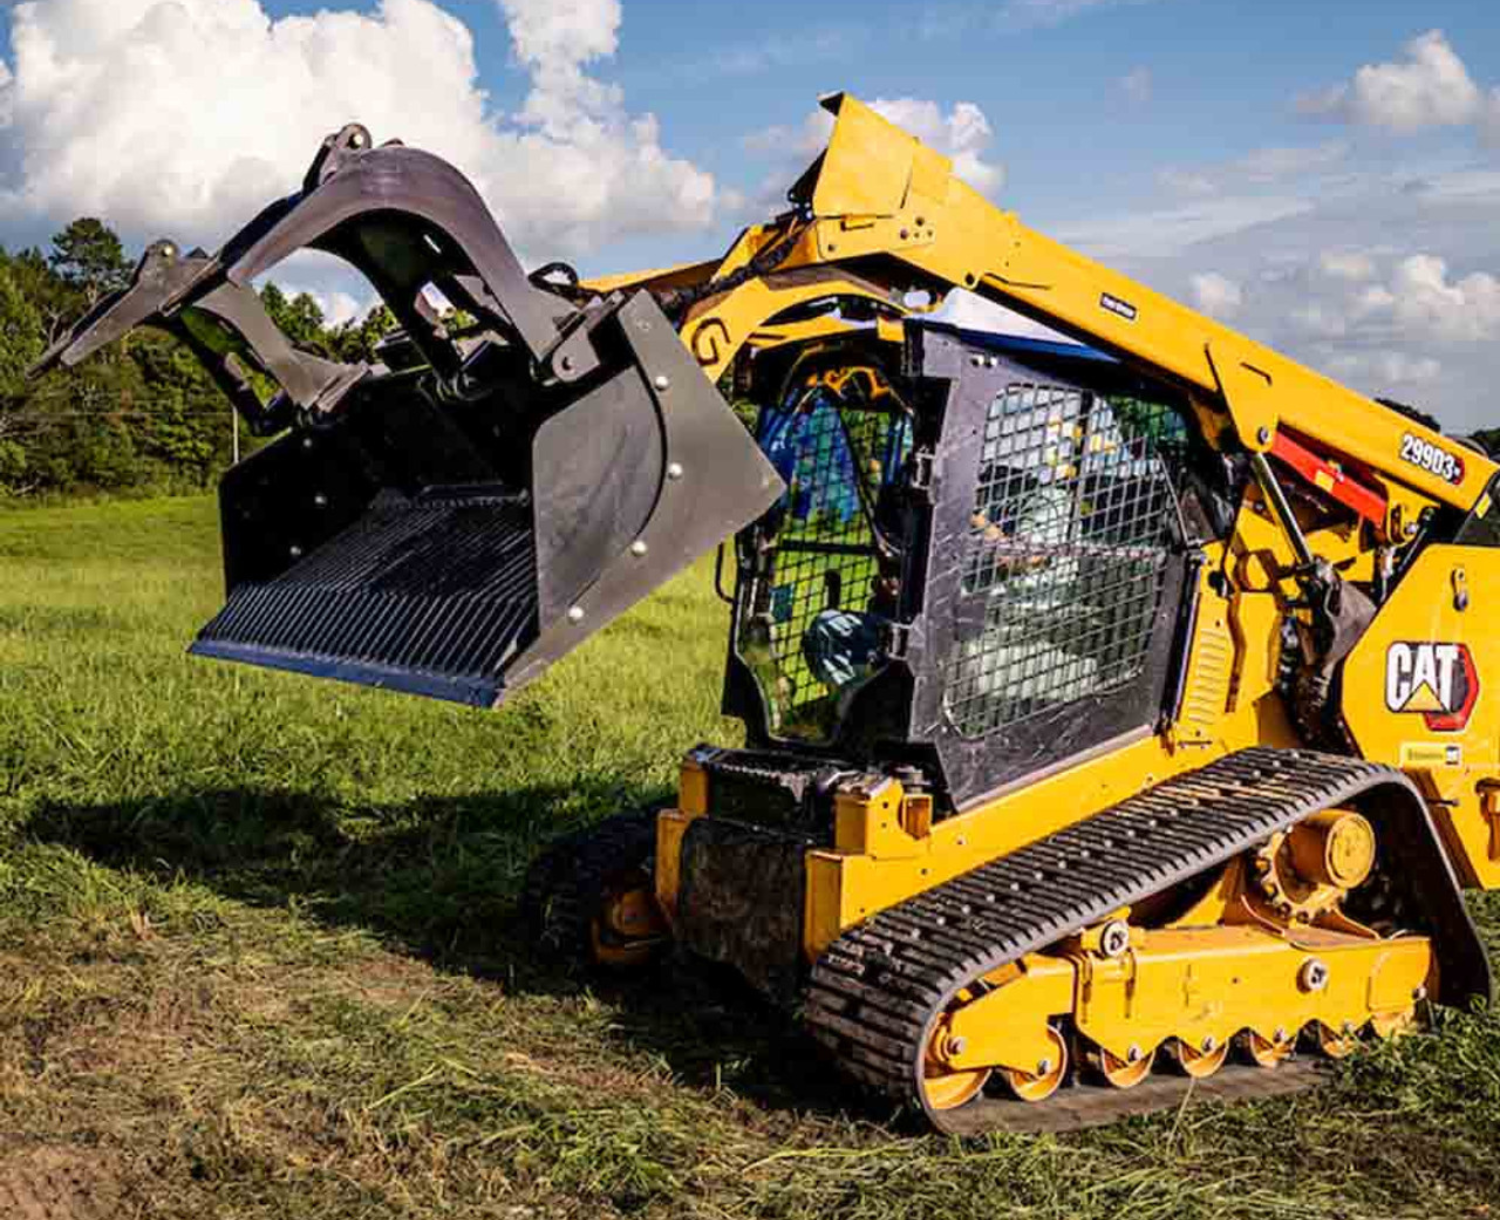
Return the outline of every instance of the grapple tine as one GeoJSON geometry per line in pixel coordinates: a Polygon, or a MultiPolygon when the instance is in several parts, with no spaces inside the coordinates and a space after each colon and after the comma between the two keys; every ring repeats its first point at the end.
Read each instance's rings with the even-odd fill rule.
{"type": "Polygon", "coordinates": [[[104,299],[46,351],[28,371],[28,378],[38,378],[57,366],[72,367],[99,350],[119,340],[135,328],[161,321],[164,306],[196,281],[213,261],[205,257],[181,257],[176,243],[163,239],[150,246],[137,266],[130,285],[104,299]]]}

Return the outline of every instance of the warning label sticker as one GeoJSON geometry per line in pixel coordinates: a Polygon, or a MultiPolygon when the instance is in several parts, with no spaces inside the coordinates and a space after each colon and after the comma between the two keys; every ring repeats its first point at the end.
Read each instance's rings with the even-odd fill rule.
{"type": "Polygon", "coordinates": [[[1417,769],[1431,769],[1447,767],[1457,767],[1462,765],[1462,748],[1455,744],[1416,742],[1400,745],[1400,764],[1402,768],[1417,769]]]}

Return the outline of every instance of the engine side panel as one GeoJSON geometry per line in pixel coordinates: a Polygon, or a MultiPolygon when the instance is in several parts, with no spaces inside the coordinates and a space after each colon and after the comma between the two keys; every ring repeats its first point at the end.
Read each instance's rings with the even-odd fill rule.
{"type": "Polygon", "coordinates": [[[1431,545],[1418,557],[1345,664],[1342,715],[1363,756],[1406,770],[1426,793],[1458,870],[1468,884],[1492,888],[1500,886],[1500,634],[1492,628],[1500,605],[1500,550],[1483,546],[1431,545]]]}

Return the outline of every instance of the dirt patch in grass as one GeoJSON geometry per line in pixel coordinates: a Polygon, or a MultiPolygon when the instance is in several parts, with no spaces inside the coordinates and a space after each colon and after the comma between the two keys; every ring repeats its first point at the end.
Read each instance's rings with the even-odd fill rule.
{"type": "Polygon", "coordinates": [[[127,1201],[134,1191],[124,1174],[121,1158],[104,1149],[21,1143],[11,1146],[0,1136],[0,1215],[10,1220],[115,1220],[127,1211],[127,1201]]]}

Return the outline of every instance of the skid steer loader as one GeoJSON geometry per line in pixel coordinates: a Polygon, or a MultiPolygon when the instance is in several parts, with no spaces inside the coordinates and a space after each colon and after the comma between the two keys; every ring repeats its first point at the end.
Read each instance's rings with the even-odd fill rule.
{"type": "Polygon", "coordinates": [[[944,1131],[1082,1124],[1199,1095],[1254,1095],[1306,1085],[1312,1064],[1414,1026],[1428,1007],[1489,1000],[1491,975],[1461,888],[1500,885],[1500,705],[1499,534],[1495,463],[1412,415],[1358,395],[1030,230],[954,177],[950,162],[842,94],[829,147],[791,189],[787,213],[744,232],[721,261],[587,283],[559,264],[526,274],[469,182],[442,160],[350,127],[327,141],[299,193],[271,206],[214,256],[153,245],[128,289],[84,320],[43,362],[72,364],[138,325],[166,326],[194,348],[256,431],[281,437],[227,474],[221,491],[228,602],[193,644],[195,653],[492,706],[700,554],[729,538],[733,591],[724,708],[746,724],[745,747],[699,746],[684,759],[675,807],[613,818],[537,860],[524,902],[542,945],[624,967],[671,947],[726,964],[795,1012],[847,1076],[907,1104],[944,1131]],[[378,367],[340,365],[295,349],[267,320],[251,282],[304,246],[338,254],[368,277],[404,328],[378,367]],[[957,288],[979,293],[1079,341],[1060,343],[971,334],[927,316],[957,288]],[[732,414],[717,386],[756,406],[753,433],[732,414]],[[463,312],[462,331],[427,304],[432,288],[463,312]]]}

